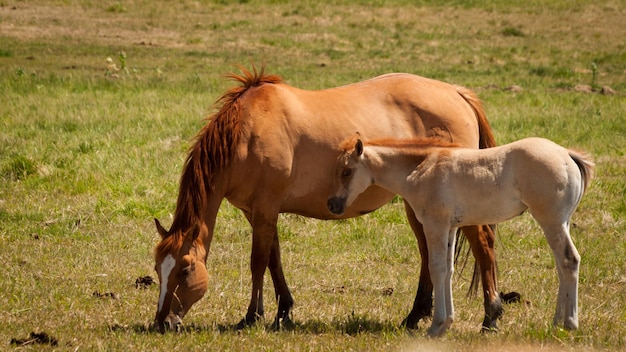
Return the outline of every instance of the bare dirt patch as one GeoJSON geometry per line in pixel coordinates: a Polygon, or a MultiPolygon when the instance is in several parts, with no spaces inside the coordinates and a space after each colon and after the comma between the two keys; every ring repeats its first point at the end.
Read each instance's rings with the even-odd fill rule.
{"type": "Polygon", "coordinates": [[[76,6],[57,6],[41,4],[20,3],[15,6],[0,7],[0,36],[12,37],[20,40],[65,41],[69,40],[73,41],[91,43],[95,41],[107,45],[147,44],[172,47],[180,45],[180,36],[178,32],[151,25],[145,21],[143,16],[139,19],[128,13],[117,14],[107,12],[105,8],[84,8],[76,6]]]}

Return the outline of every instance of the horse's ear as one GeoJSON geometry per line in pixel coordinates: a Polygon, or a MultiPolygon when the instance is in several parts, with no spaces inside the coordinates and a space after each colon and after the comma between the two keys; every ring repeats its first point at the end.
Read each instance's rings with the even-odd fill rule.
{"type": "Polygon", "coordinates": [[[155,224],[158,232],[162,238],[163,239],[164,239],[168,236],[168,232],[163,227],[160,223],[158,219],[154,218],[155,224]]]}
{"type": "Polygon", "coordinates": [[[363,142],[360,140],[362,139],[357,139],[355,146],[355,151],[357,156],[361,156],[363,153],[363,142]]]}

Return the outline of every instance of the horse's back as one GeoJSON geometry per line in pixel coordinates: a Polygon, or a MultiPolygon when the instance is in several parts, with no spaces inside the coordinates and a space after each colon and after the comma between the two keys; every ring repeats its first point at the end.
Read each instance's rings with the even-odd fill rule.
{"type": "MultiPolygon", "coordinates": [[[[266,84],[250,88],[241,98],[242,121],[246,127],[239,150],[239,168],[245,172],[233,172],[232,185],[240,185],[239,190],[248,190],[231,196],[229,200],[242,206],[262,191],[253,184],[262,184],[264,189],[275,194],[281,203],[281,210],[318,218],[326,218],[330,216],[326,206],[327,196],[331,190],[330,178],[336,159],[339,154],[338,145],[346,138],[358,132],[365,139],[388,137],[401,138],[435,136],[473,148],[478,148],[478,125],[474,112],[453,85],[435,80],[409,74],[388,74],[364,81],[343,86],[320,90],[304,90],[285,84],[266,84]]],[[[360,198],[346,213],[345,217],[356,216],[376,209],[394,197],[389,192],[373,187],[360,198]]]]}
{"type": "Polygon", "coordinates": [[[248,111],[247,117],[259,133],[270,130],[276,130],[276,126],[284,126],[285,130],[280,132],[290,133],[291,137],[305,136],[309,137],[328,136],[335,137],[330,142],[336,144],[357,131],[366,139],[386,137],[405,138],[425,136],[435,136],[452,141],[464,146],[475,148],[478,144],[476,116],[471,108],[458,92],[454,85],[415,75],[403,73],[393,73],[338,87],[319,90],[306,90],[283,84],[262,85],[248,92],[244,105],[248,111]]]}

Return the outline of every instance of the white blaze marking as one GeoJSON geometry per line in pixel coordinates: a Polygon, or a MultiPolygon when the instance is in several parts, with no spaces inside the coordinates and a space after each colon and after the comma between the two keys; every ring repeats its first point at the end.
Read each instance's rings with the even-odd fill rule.
{"type": "Polygon", "coordinates": [[[173,268],[175,267],[176,261],[170,253],[164,259],[161,265],[161,282],[160,295],[158,305],[158,311],[161,312],[164,302],[167,291],[168,278],[173,268]]]}

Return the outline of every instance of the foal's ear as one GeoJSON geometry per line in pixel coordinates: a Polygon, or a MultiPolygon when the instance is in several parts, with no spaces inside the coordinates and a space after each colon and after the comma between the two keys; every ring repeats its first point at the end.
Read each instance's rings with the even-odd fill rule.
{"type": "Polygon", "coordinates": [[[164,239],[168,236],[168,232],[163,228],[158,219],[154,218],[155,224],[158,232],[162,238],[163,239],[164,239]]]}
{"type": "Polygon", "coordinates": [[[355,146],[355,151],[357,156],[361,156],[363,153],[363,142],[360,140],[362,139],[357,139],[355,146]]]}

